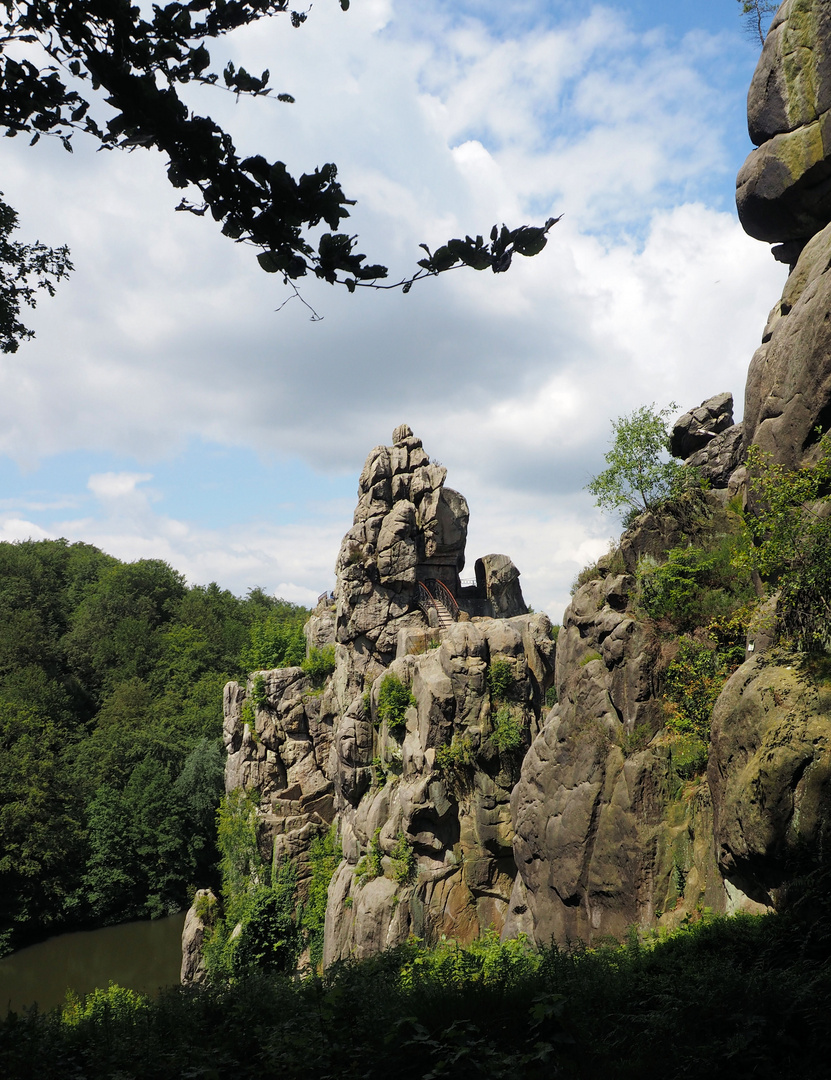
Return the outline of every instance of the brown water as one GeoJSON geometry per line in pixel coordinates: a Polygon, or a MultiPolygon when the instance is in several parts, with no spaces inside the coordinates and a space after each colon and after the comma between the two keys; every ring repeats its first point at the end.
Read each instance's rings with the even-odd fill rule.
{"type": "Polygon", "coordinates": [[[99,987],[106,988],[110,981],[146,994],[155,994],[161,987],[178,984],[181,964],[181,937],[185,916],[183,912],[163,919],[133,922],[91,931],[82,931],[64,934],[21,950],[0,960],[0,1016],[5,1016],[10,1008],[17,1011],[36,1002],[42,1011],[62,1005],[68,988],[81,995],[99,987]]]}

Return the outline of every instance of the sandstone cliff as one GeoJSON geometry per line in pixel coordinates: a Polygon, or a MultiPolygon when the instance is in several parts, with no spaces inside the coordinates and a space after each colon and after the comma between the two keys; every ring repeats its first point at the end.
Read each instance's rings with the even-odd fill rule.
{"type": "Polygon", "coordinates": [[[254,672],[245,686],[230,682],[225,691],[226,788],[257,791],[262,851],[276,863],[289,856],[297,868],[301,897],[308,881],[310,840],[336,822],[343,858],[330,884],[323,961],[367,954],[415,935],[435,940],[445,933],[469,941],[489,927],[503,927],[514,876],[510,798],[523,756],[538,731],[546,693],[553,679],[555,646],[548,617],[526,613],[516,569],[508,557],[494,554],[476,561],[476,583],[461,583],[469,510],[463,497],[444,485],[446,469],[431,462],[407,426],[395,430],[392,445],[371,450],[360,477],[358,506],[337,558],[335,595],[323,598],[306,629],[310,650],[334,646],[334,669],[322,684],[301,668],[254,672]]]}

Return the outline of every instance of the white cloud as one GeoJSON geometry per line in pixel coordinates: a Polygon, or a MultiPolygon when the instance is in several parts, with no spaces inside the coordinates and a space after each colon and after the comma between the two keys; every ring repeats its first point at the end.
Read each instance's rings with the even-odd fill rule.
{"type": "Polygon", "coordinates": [[[87,485],[88,489],[99,499],[104,500],[118,499],[136,494],[137,485],[152,480],[152,474],[148,473],[120,472],[107,472],[90,476],[87,485]]]}
{"type": "MultiPolygon", "coordinates": [[[[323,473],[357,473],[366,453],[402,420],[411,424],[473,506],[470,558],[499,549],[515,558],[530,602],[557,615],[582,560],[598,555],[617,526],[596,514],[581,487],[601,467],[611,419],[645,402],[677,400],[683,410],[726,388],[740,400],[746,368],[784,274],[763,247],[744,237],[728,205],[735,170],[730,141],[742,126],[744,85],[730,82],[735,42],[703,32],[675,40],[666,32],[637,36],[621,10],[596,6],[556,22],[549,4],[525,3],[512,30],[477,17],[475,6],[366,0],[344,16],[335,4],[316,7],[303,31],[263,23],[217,45],[254,71],[269,66],[297,105],[197,92],[193,101],[233,129],[240,149],[282,156],[298,172],[335,159],[346,190],[360,199],[348,224],[372,260],[386,258],[395,274],[413,269],[419,244],[566,212],[544,253],[498,276],[463,271],[417,285],[409,295],[359,293],[352,298],[314,281],[303,283],[303,294],[326,318],[313,325],[298,300],[273,313],[288,294],[258,268],[250,250],[228,242],[208,220],[171,212],[180,195],[168,187],[159,154],[103,155],[79,143],[71,159],[58,147],[5,145],[4,191],[20,212],[25,236],[71,244],[77,273],[31,316],[39,338],[0,363],[0,452],[30,467],[70,452],[117,456],[118,464],[91,466],[88,492],[70,492],[84,517],[49,523],[48,534],[95,542],[123,558],[164,557],[194,581],[215,579],[240,591],[264,580],[316,596],[330,581],[338,541],[350,521],[323,515],[287,527],[276,524],[281,492],[264,490],[258,518],[230,495],[207,505],[200,528],[171,506],[159,513],[157,467],[193,440],[301,458],[323,473]]],[[[33,526],[22,499],[9,508],[2,535],[33,526]]]]}

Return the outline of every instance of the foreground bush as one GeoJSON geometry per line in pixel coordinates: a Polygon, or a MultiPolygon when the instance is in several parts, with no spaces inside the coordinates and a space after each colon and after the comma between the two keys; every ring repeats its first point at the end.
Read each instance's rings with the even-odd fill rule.
{"type": "Polygon", "coordinates": [[[667,938],[596,949],[531,949],[521,940],[501,944],[492,936],[464,949],[448,942],[431,951],[414,942],[365,961],[335,965],[324,976],[298,980],[271,974],[243,980],[226,989],[169,990],[153,1002],[116,987],[68,1003],[61,1012],[10,1016],[0,1027],[0,1074],[10,1080],[49,1080],[53,1078],[163,1080],[180,1077],[301,1080],[377,1078],[536,1078],[562,1076],[626,1080],[648,1076],[672,1078],[724,1075],[739,1077],[824,1076],[829,1044],[827,1019],[831,998],[831,925],[827,895],[818,892],[804,904],[806,915],[702,919],[667,938]]]}

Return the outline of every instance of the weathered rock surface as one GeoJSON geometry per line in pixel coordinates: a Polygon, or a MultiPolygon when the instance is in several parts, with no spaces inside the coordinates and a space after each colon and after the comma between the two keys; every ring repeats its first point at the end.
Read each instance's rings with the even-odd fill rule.
{"type": "Polygon", "coordinates": [[[715,809],[714,834],[720,870],[729,881],[761,903],[772,903],[792,879],[818,862],[831,842],[831,687],[814,684],[799,657],[769,655],[751,658],[734,673],[716,703],[712,725],[712,745],[708,773],[715,809]]]}
{"type": "Polygon", "coordinates": [[[831,280],[827,272],[831,261],[831,225],[809,240],[785,285],[782,298],[772,310],[760,346],[751,360],[745,392],[744,445],[756,444],[764,451],[772,454],[775,461],[791,469],[811,461],[813,448],[818,440],[816,428],[828,429],[831,425],[831,280]]]}
{"type": "Polygon", "coordinates": [[[488,555],[476,562],[478,587],[461,590],[459,572],[464,566],[468,511],[464,497],[444,486],[446,470],[430,460],[408,426],[395,430],[392,447],[375,447],[361,472],[357,510],[338,554],[334,597],[323,596],[305,629],[308,649],[335,644],[335,671],[320,687],[299,667],[252,673],[245,685],[230,682],[225,689],[226,788],[258,791],[262,855],[276,863],[289,856],[296,866],[301,900],[308,886],[310,842],[335,820],[344,858],[330,885],[323,961],[366,955],[415,933],[432,941],[444,933],[469,941],[491,926],[502,929],[514,877],[510,797],[522,757],[538,731],[545,693],[553,680],[555,647],[548,617],[526,613],[515,565],[504,555],[488,555]],[[496,616],[460,612],[442,629],[430,625],[420,606],[420,582],[440,582],[461,605],[496,616]],[[379,697],[385,677],[393,675],[414,699],[402,724],[391,724],[379,715],[379,697]],[[494,699],[486,676],[495,662],[510,674],[503,694],[494,699]]]}
{"type": "Polygon", "coordinates": [[[523,614],[527,611],[519,584],[520,573],[508,556],[491,554],[476,560],[475,569],[477,584],[491,602],[494,616],[498,618],[508,618],[523,614]]]}
{"type": "Polygon", "coordinates": [[[719,433],[701,449],[692,454],[686,459],[685,464],[695,467],[713,489],[729,489],[731,479],[743,460],[743,439],[744,423],[740,422],[719,433]]]}
{"type": "Polygon", "coordinates": [[[547,616],[527,615],[504,620],[487,619],[459,622],[441,633],[441,645],[421,653],[399,655],[388,671],[411,689],[416,704],[407,709],[405,729],[397,732],[378,722],[378,697],[384,676],[375,679],[366,702],[345,727],[350,752],[339,752],[339,767],[347,782],[339,791],[339,824],[344,857],[330,888],[323,963],[350,956],[361,956],[406,939],[410,933],[434,941],[444,933],[468,942],[490,926],[502,929],[514,876],[510,796],[522,756],[538,728],[542,698],[553,676],[554,645],[547,616]],[[487,686],[488,666],[496,660],[510,665],[513,681],[504,702],[493,702],[487,686]],[[374,844],[381,850],[384,875],[363,880],[360,872],[374,844]],[[500,747],[500,725],[506,718],[516,734],[516,745],[509,749],[500,747]],[[402,844],[411,854],[411,872],[393,857],[402,844]],[[353,779],[361,769],[365,780],[353,779]]]}
{"type": "Polygon", "coordinates": [[[727,488],[731,477],[741,462],[743,424],[733,424],[733,397],[728,391],[704,401],[699,407],[684,414],[675,421],[670,438],[670,453],[696,469],[712,488],[719,489],[727,488]]]}
{"type": "Polygon", "coordinates": [[[748,95],[749,133],[758,148],[749,155],[737,178],[737,206],[742,225],[750,235],[769,242],[804,241],[831,223],[831,10],[823,0],[785,0],[772,22],[748,95]]]}
{"type": "Polygon", "coordinates": [[[657,647],[646,626],[626,608],[636,580],[601,566],[600,577],[581,586],[566,611],[557,642],[556,679],[558,699],[523,762],[521,776],[512,796],[517,874],[504,935],[524,932],[539,943],[624,935],[629,926],[673,925],[703,905],[724,911],[730,903],[718,872],[712,846],[712,809],[707,786],[700,782],[681,785],[673,774],[670,748],[655,737],[664,724],[656,669],[657,647]]]}
{"type": "Polygon", "coordinates": [[[464,496],[444,486],[446,468],[431,462],[420,441],[405,424],[393,432],[393,447],[377,446],[368,456],[359,480],[359,497],[352,528],[345,534],[336,563],[336,641],[350,647],[350,664],[342,672],[350,686],[340,685],[339,696],[362,693],[364,681],[370,681],[394,659],[398,634],[402,629],[424,625],[418,606],[418,581],[431,578],[442,581],[454,595],[459,592],[459,572],[463,569],[469,510],[464,496]]]}
{"type": "Polygon", "coordinates": [[[296,862],[301,890],[309,878],[308,849],[311,840],[330,825],[334,817],[334,786],[327,772],[335,713],[331,692],[320,693],[300,667],[254,672],[245,688],[232,681],[224,689],[224,741],[227,755],[225,779],[227,792],[240,788],[259,792],[263,856],[278,863],[288,856],[296,862]],[[255,701],[254,688],[258,678],[262,680],[263,699],[255,701]]]}
{"type": "Polygon", "coordinates": [[[733,397],[731,393],[725,392],[704,401],[699,407],[684,414],[676,420],[673,426],[670,439],[670,452],[673,457],[685,459],[706,447],[717,435],[733,425],[733,397]]]}
{"type": "Polygon", "coordinates": [[[206,928],[204,921],[199,913],[203,904],[216,904],[216,898],[210,889],[200,889],[196,891],[193,903],[186,915],[182,936],[182,960],[180,982],[184,985],[202,985],[207,978],[202,951],[206,928]]]}

